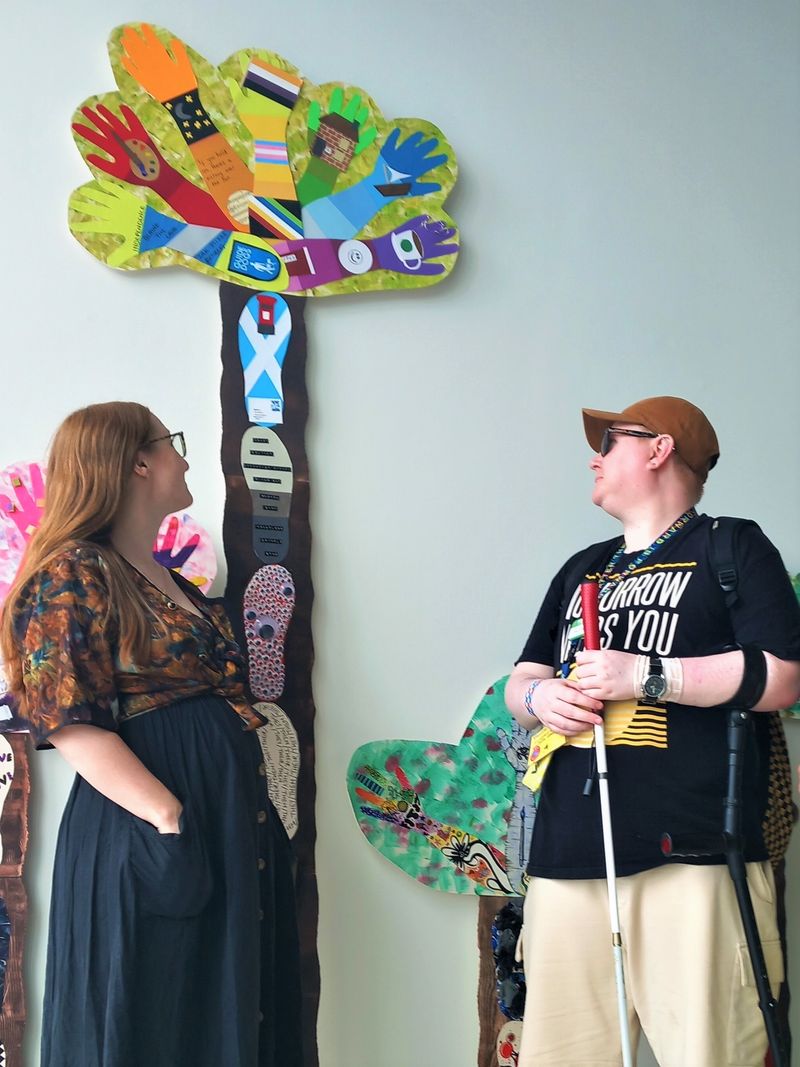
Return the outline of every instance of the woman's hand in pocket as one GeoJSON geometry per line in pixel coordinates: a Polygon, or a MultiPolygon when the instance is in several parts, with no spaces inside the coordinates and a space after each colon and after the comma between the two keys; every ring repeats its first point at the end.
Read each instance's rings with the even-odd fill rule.
{"type": "Polygon", "coordinates": [[[180,822],[183,810],[182,804],[174,797],[174,806],[163,815],[154,825],[160,834],[177,834],[181,833],[180,822]]]}

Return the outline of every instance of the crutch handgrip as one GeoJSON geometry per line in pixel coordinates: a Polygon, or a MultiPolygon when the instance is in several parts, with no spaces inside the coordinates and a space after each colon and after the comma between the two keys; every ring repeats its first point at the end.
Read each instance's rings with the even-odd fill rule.
{"type": "Polygon", "coordinates": [[[600,650],[599,629],[599,612],[598,608],[599,592],[597,583],[593,581],[583,581],[580,588],[582,617],[584,632],[584,646],[586,650],[600,650]]]}

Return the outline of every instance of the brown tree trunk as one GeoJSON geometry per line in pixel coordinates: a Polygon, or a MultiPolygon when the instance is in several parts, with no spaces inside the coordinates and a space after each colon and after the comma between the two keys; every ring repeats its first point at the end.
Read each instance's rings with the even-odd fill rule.
{"type": "Polygon", "coordinates": [[[28,837],[28,803],[30,790],[28,760],[28,738],[26,734],[10,733],[5,735],[14,753],[14,777],[0,817],[0,837],[3,847],[3,856],[0,865],[0,897],[5,907],[11,927],[11,934],[0,1017],[0,1043],[5,1053],[5,1059],[0,1059],[4,1067],[22,1067],[22,1042],[25,1028],[26,1010],[22,971],[24,941],[27,912],[27,896],[22,876],[28,837]]]}
{"type": "MultiPolygon", "coordinates": [[[[298,737],[301,763],[297,790],[299,827],[293,842],[296,859],[296,884],[303,992],[303,1029],[306,1067],[318,1067],[316,1032],[320,980],[317,949],[318,901],[314,852],[316,835],[315,820],[314,706],[310,683],[314,655],[311,628],[313,593],[310,570],[309,479],[304,437],[309,407],[305,378],[306,342],[303,299],[287,297],[293,327],[283,367],[284,422],[273,428],[291,455],[294,477],[290,516],[288,553],[281,561],[294,578],[296,603],[285,641],[285,688],[277,702],[290,718],[298,737]]],[[[226,489],[223,536],[228,572],[225,601],[240,647],[246,651],[242,612],[243,595],[251,576],[263,565],[253,552],[251,498],[239,463],[242,436],[250,426],[245,409],[243,378],[238,342],[238,319],[253,290],[221,282],[220,291],[223,332],[221,393],[222,439],[221,457],[226,489]]]]}

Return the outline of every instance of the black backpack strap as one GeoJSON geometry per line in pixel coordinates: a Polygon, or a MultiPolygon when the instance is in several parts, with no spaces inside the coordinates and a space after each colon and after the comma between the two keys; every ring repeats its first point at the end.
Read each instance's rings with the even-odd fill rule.
{"type": "Polygon", "coordinates": [[[713,571],[724,594],[726,607],[730,610],[738,599],[738,569],[736,559],[735,539],[738,530],[745,520],[722,515],[712,520],[709,530],[709,555],[713,571]]]}

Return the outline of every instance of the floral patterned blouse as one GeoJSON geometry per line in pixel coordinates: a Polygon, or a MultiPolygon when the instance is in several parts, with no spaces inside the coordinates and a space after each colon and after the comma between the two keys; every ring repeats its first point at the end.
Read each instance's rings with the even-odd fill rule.
{"type": "Polygon", "coordinates": [[[124,720],[193,696],[213,693],[225,698],[242,720],[244,729],[256,729],[266,721],[249,704],[245,690],[246,662],[235,640],[220,598],[207,598],[179,575],[172,574],[203,614],[199,617],[181,608],[131,567],[132,574],[158,622],[151,632],[150,656],[146,663],[122,663],[113,639],[114,625],[109,623],[109,593],[102,554],[94,545],[83,543],[67,549],[26,583],[15,612],[14,628],[23,657],[23,677],[30,730],[37,748],[53,748],[46,738],[67,724],[86,723],[113,731],[124,720]]]}

